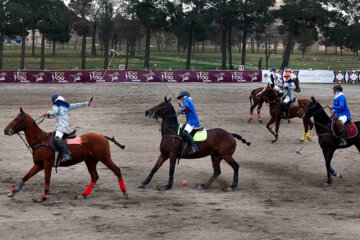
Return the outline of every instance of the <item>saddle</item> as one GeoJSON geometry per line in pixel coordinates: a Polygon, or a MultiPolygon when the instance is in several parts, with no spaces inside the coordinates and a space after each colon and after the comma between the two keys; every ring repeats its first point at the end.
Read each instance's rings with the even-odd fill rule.
{"type": "MultiPolygon", "coordinates": [[[[357,136],[358,132],[358,130],[355,124],[356,123],[351,122],[351,120],[348,120],[345,124],[346,130],[346,134],[345,138],[348,139],[352,138],[357,136]]],[[[331,123],[331,129],[333,133],[333,134],[337,139],[338,137],[337,132],[338,134],[337,126],[336,122],[338,121],[334,119],[333,119],[331,123]]]]}
{"type": "MultiPolygon", "coordinates": [[[[206,129],[203,128],[205,127],[201,127],[199,128],[194,128],[190,134],[195,142],[201,141],[205,141],[207,137],[207,133],[206,129]]],[[[177,134],[180,139],[182,139],[181,136],[182,135],[181,133],[183,132],[186,125],[184,124],[180,124],[178,130],[177,134]]]]}
{"type": "Polygon", "coordinates": [[[290,104],[290,108],[297,107],[299,107],[298,99],[296,97],[290,104]]]}
{"type": "MultiPolygon", "coordinates": [[[[64,135],[61,141],[66,145],[78,144],[82,145],[82,141],[81,137],[77,137],[76,134],[76,130],[75,130],[68,134],[64,134],[64,135]]],[[[50,142],[50,146],[55,152],[55,160],[54,165],[56,173],[57,173],[57,167],[59,166],[60,162],[60,154],[61,150],[60,150],[55,142],[55,138],[56,132],[55,130],[52,134],[52,136],[50,142]]]]}

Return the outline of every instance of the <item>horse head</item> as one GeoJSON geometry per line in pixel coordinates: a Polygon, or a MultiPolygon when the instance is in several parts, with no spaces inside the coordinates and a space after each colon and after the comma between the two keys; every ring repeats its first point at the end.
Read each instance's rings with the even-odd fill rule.
{"type": "Polygon", "coordinates": [[[145,111],[145,116],[147,116],[150,118],[156,118],[154,119],[161,118],[167,118],[165,117],[176,115],[175,112],[175,111],[171,103],[171,98],[169,99],[166,98],[166,95],[164,98],[164,102],[161,103],[145,111]]]}
{"type": "Polygon", "coordinates": [[[269,83],[263,90],[256,95],[257,98],[262,99],[260,98],[265,99],[266,99],[268,103],[269,102],[276,100],[278,96],[276,92],[273,88],[272,89],[269,83]]]}
{"type": "Polygon", "coordinates": [[[4,134],[10,136],[19,132],[25,130],[25,128],[29,126],[29,121],[30,123],[33,119],[29,116],[31,115],[26,114],[20,106],[20,113],[8,124],[4,130],[4,134]]]}
{"type": "Polygon", "coordinates": [[[297,112],[297,116],[301,118],[305,118],[307,116],[311,116],[318,110],[314,108],[316,105],[320,105],[315,99],[314,97],[311,97],[311,101],[304,105],[304,107],[298,110],[300,111],[297,112]]]}
{"type": "Polygon", "coordinates": [[[294,83],[296,87],[295,92],[300,93],[301,91],[299,83],[299,81],[298,77],[296,77],[292,80],[294,80],[294,83]]]}

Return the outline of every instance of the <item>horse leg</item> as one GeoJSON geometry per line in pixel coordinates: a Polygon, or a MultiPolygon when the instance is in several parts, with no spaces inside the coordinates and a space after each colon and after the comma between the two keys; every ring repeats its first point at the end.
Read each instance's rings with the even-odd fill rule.
{"type": "Polygon", "coordinates": [[[164,190],[168,190],[172,188],[173,184],[175,168],[176,160],[176,154],[171,153],[173,154],[170,155],[170,162],[169,177],[168,184],[164,186],[163,187],[164,190]]]}
{"type": "Polygon", "coordinates": [[[270,120],[269,121],[266,126],[266,127],[273,136],[275,136],[275,134],[271,127],[269,126],[274,123],[275,119],[275,118],[271,116],[270,120]]]}
{"type": "Polygon", "coordinates": [[[81,199],[87,197],[91,192],[96,183],[99,178],[96,167],[98,162],[98,161],[91,157],[91,158],[86,159],[85,162],[89,173],[91,177],[91,181],[90,183],[86,189],[82,194],[78,195],[77,199],[81,199]]]}
{"type": "MultiPolygon", "coordinates": [[[[326,149],[323,149],[323,155],[324,155],[327,172],[327,179],[328,179],[326,183],[327,186],[331,184],[333,180],[333,177],[331,176],[338,176],[338,174],[331,166],[331,162],[333,155],[335,151],[334,149],[330,148],[326,149]]],[[[340,177],[341,177],[340,173],[339,176],[340,177]]]]}
{"type": "Polygon", "coordinates": [[[263,121],[262,121],[260,112],[264,101],[262,100],[261,99],[259,105],[258,103],[257,112],[258,122],[261,123],[263,123],[263,121]]]}
{"type": "Polygon", "coordinates": [[[120,168],[113,162],[110,156],[109,155],[106,159],[100,160],[103,164],[109,168],[118,178],[118,182],[123,195],[123,198],[126,199],[128,198],[128,194],[126,190],[126,187],[124,183],[120,168]]]}
{"type": "Polygon", "coordinates": [[[253,111],[254,109],[257,105],[257,103],[255,99],[253,97],[254,101],[254,104],[251,105],[250,110],[250,114],[248,122],[249,123],[252,121],[253,117],[253,111]]]}
{"type": "Polygon", "coordinates": [[[40,203],[50,199],[50,182],[52,169],[53,163],[53,161],[44,160],[44,179],[45,177],[44,186],[44,193],[41,197],[37,199],[33,199],[34,202],[40,203]]]}
{"type": "Polygon", "coordinates": [[[311,130],[312,130],[314,125],[310,118],[308,120],[308,124],[309,128],[307,132],[306,137],[310,142],[311,140],[310,136],[311,130]]]}
{"type": "Polygon", "coordinates": [[[225,156],[223,157],[226,162],[233,168],[234,172],[232,185],[228,187],[230,188],[228,189],[233,189],[237,188],[238,184],[238,173],[239,167],[238,163],[234,160],[232,156],[225,156]]]}
{"type": "Polygon", "coordinates": [[[153,176],[158,170],[162,165],[168,158],[161,154],[158,159],[148,176],[138,187],[138,188],[142,188],[144,189],[148,183],[150,183],[151,180],[153,176]]]}
{"type": "Polygon", "coordinates": [[[35,164],[33,166],[28,172],[20,181],[10,192],[8,195],[8,197],[14,197],[17,192],[19,192],[25,183],[27,181],[33,176],[43,169],[43,166],[35,164]]]}
{"type": "Polygon", "coordinates": [[[211,154],[212,164],[214,172],[210,179],[205,183],[200,185],[203,189],[207,189],[213,182],[221,173],[220,167],[220,163],[222,159],[222,157],[217,153],[212,155],[211,154]]]}

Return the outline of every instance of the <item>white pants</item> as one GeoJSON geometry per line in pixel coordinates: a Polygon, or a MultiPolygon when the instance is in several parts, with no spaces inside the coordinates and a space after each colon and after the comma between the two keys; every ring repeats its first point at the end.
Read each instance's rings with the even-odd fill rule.
{"type": "Polygon", "coordinates": [[[55,138],[56,137],[57,137],[61,139],[62,139],[62,138],[64,134],[64,133],[58,130],[56,130],[55,138]]]}
{"type": "Polygon", "coordinates": [[[185,128],[183,129],[189,133],[192,133],[190,132],[194,129],[194,125],[192,126],[188,124],[186,124],[185,128]]]}
{"type": "Polygon", "coordinates": [[[337,118],[343,122],[344,125],[347,121],[347,117],[348,116],[344,115],[337,118]]]}

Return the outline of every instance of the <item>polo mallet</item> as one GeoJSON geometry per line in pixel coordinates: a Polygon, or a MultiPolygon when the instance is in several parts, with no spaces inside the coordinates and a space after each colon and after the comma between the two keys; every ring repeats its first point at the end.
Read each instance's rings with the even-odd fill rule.
{"type": "MultiPolygon", "coordinates": [[[[180,103],[177,99],[177,98],[173,93],[168,87],[165,83],[163,79],[164,78],[161,78],[162,82],[162,83],[165,87],[165,89],[166,87],[168,91],[173,97],[177,102],[180,108],[182,108],[181,104],[180,103]]],[[[154,69],[157,65],[156,64],[151,68],[154,69]]]]}
{"type": "Polygon", "coordinates": [[[312,137],[316,134],[314,134],[309,138],[311,139],[306,142],[305,143],[298,151],[294,150],[297,154],[301,155],[300,151],[310,142],[311,142],[312,137]]]}
{"type": "Polygon", "coordinates": [[[119,55],[119,53],[113,49],[111,49],[112,54],[112,58],[109,63],[106,69],[99,82],[91,97],[90,102],[92,102],[92,101],[95,96],[98,89],[101,85],[102,81],[103,83],[103,78],[104,78],[106,74],[109,69],[113,59],[115,55],[119,55]]]}

